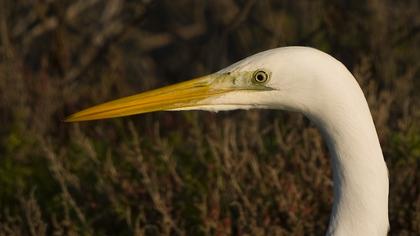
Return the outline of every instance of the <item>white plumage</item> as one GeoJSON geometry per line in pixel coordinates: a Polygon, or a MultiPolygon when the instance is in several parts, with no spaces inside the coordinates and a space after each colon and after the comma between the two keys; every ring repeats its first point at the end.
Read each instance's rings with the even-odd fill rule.
{"type": "Polygon", "coordinates": [[[354,235],[361,236],[386,235],[389,227],[388,220],[388,174],[373,121],[364,95],[352,74],[336,59],[318,50],[305,47],[287,47],[269,50],[256,54],[234,64],[216,73],[197,79],[99,105],[77,113],[69,117],[67,121],[77,121],[107,118],[163,110],[209,110],[213,111],[239,109],[251,109],[255,108],[292,110],[303,113],[316,124],[321,131],[327,143],[332,161],[334,188],[334,201],[327,235],[354,235]]]}

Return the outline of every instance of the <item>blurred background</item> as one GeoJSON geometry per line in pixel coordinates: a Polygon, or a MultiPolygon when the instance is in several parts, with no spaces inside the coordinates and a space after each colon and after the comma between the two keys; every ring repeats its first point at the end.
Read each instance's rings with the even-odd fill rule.
{"type": "Polygon", "coordinates": [[[48,0],[40,1],[18,0],[0,0],[0,235],[324,235],[332,205],[332,184],[328,152],[316,127],[300,114],[277,111],[238,111],[217,113],[199,112],[161,112],[145,115],[75,124],[62,122],[66,116],[94,104],[214,72],[236,61],[260,51],[281,46],[296,45],[312,46],[327,52],[343,62],[355,76],[364,91],[372,112],[390,174],[390,235],[420,235],[420,2],[416,0],[395,1],[385,0],[288,1],[284,0],[179,0],[175,1],[91,0],[48,0]]]}

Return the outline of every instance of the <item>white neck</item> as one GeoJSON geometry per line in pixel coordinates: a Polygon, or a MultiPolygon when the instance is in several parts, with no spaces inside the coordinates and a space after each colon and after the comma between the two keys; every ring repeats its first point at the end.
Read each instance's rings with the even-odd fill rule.
{"type": "Polygon", "coordinates": [[[342,95],[332,94],[331,104],[324,104],[322,112],[312,111],[307,114],[320,128],[327,142],[331,157],[332,163],[334,186],[334,203],[327,235],[386,235],[388,230],[388,174],[375,128],[367,103],[359,86],[351,75],[353,81],[344,86],[348,91],[334,90],[342,95]],[[345,94],[352,94],[351,98],[345,94]]]}
{"type": "MultiPolygon", "coordinates": [[[[317,50],[303,47],[287,47],[262,52],[237,63],[225,69],[222,73],[233,70],[254,71],[258,68],[263,67],[272,68],[272,77],[268,84],[273,90],[258,93],[242,91],[231,93],[206,101],[207,104],[222,104],[216,110],[227,109],[272,108],[299,111],[303,113],[318,125],[327,141],[328,147],[331,155],[334,185],[334,199],[333,208],[327,235],[349,235],[366,236],[386,235],[388,228],[388,173],[374,125],[366,100],[360,88],[355,79],[345,66],[330,56],[317,50]]],[[[212,109],[216,106],[202,106],[201,109],[212,109]]]]}

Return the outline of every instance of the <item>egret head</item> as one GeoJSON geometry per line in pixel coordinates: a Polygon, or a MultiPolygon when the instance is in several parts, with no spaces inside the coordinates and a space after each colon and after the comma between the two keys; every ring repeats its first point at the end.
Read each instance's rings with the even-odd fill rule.
{"type": "Polygon", "coordinates": [[[214,111],[240,109],[265,108],[276,109],[301,110],[308,106],[314,98],[315,93],[313,85],[316,77],[311,72],[311,63],[304,63],[305,60],[315,60],[313,56],[329,57],[328,55],[314,49],[304,48],[297,50],[294,46],[292,51],[290,48],[272,49],[246,58],[218,72],[195,79],[112,101],[89,108],[74,114],[67,118],[67,121],[80,121],[101,119],[139,114],[156,111],[181,110],[207,110],[214,111]],[[310,55],[311,59],[305,58],[310,55]]]}
{"type": "Polygon", "coordinates": [[[213,111],[239,109],[263,108],[295,110],[304,113],[320,128],[326,139],[332,158],[334,182],[334,205],[328,235],[333,234],[339,235],[348,233],[352,235],[386,235],[388,227],[387,207],[388,203],[388,174],[370,112],[362,91],[349,71],[339,62],[332,57],[315,49],[300,47],[289,47],[270,50],[251,56],[220,71],[210,75],[102,104],[71,115],[66,121],[81,121],[116,117],[165,110],[209,110],[213,111]]]}

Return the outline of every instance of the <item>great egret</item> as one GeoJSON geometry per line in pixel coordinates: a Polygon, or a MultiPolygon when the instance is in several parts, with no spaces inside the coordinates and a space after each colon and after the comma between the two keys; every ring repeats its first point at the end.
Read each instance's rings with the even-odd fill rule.
{"type": "Polygon", "coordinates": [[[265,51],[246,58],[218,72],[200,78],[127,97],[92,107],[69,116],[67,121],[73,122],[124,116],[142,113],[165,110],[208,110],[212,111],[261,108],[266,109],[283,109],[301,112],[316,124],[326,140],[332,161],[334,198],[327,235],[386,235],[389,227],[388,218],[388,174],[373,121],[363,93],[355,79],[342,63],[327,54],[313,48],[301,47],[285,47],[265,51]]]}

